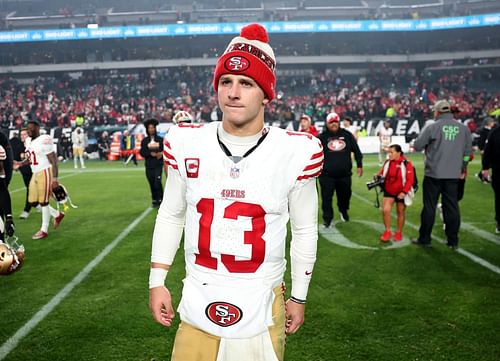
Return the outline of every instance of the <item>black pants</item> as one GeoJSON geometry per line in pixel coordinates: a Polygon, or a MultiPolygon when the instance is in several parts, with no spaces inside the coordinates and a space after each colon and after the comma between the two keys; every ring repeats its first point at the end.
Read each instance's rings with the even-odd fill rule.
{"type": "Polygon", "coordinates": [[[319,180],[321,191],[322,205],[323,219],[326,224],[328,224],[334,219],[334,214],[332,204],[333,196],[336,189],[337,193],[337,205],[340,212],[346,212],[349,208],[352,192],[351,187],[352,183],[351,176],[339,178],[335,178],[325,175],[320,175],[319,180]]]}
{"type": "Polygon", "coordinates": [[[494,169],[492,172],[492,187],[494,191],[495,203],[495,219],[498,227],[499,225],[500,227],[500,169],[494,169]]]}
{"type": "Polygon", "coordinates": [[[458,233],[460,225],[460,212],[458,202],[458,179],[438,179],[426,176],[425,175],[423,183],[423,208],[421,214],[421,223],[419,231],[419,237],[418,241],[421,243],[430,243],[432,230],[434,224],[437,204],[440,194],[442,203],[444,222],[446,226],[445,232],[447,237],[447,241],[449,245],[458,245],[458,233]]]}
{"type": "Polygon", "coordinates": [[[162,200],[163,195],[162,178],[162,172],[163,168],[161,165],[160,167],[150,168],[146,168],[146,176],[150,186],[152,201],[154,203],[160,204],[162,200]]]}
{"type": "Polygon", "coordinates": [[[30,166],[24,166],[19,168],[20,173],[21,172],[23,179],[23,181],[26,187],[26,196],[24,210],[26,212],[30,212],[31,208],[31,204],[28,202],[29,186],[30,181],[32,176],[32,172],[30,166]]]}

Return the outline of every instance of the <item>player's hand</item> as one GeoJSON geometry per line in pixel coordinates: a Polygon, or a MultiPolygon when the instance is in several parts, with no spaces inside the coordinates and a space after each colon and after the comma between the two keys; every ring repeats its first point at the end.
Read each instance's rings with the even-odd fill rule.
{"type": "Polygon", "coordinates": [[[288,299],[285,304],[285,315],[286,319],[285,324],[285,330],[287,335],[296,333],[301,326],[304,322],[305,305],[294,302],[288,299]]]}
{"type": "Polygon", "coordinates": [[[483,179],[488,180],[489,180],[489,171],[487,168],[486,170],[482,170],[482,173],[483,179]]]}
{"type": "Polygon", "coordinates": [[[13,170],[16,171],[20,168],[21,164],[21,162],[14,160],[13,163],[13,170]]]}
{"type": "Polygon", "coordinates": [[[175,317],[175,313],[172,304],[170,292],[168,290],[165,286],[161,286],[150,289],[149,306],[155,321],[159,323],[164,326],[168,327],[172,326],[173,318],[175,317]]]}
{"type": "Polygon", "coordinates": [[[53,190],[59,186],[59,182],[57,180],[53,180],[52,183],[52,185],[51,186],[53,190]]]}
{"type": "Polygon", "coordinates": [[[15,231],[15,226],[14,224],[12,215],[8,215],[6,218],[5,227],[7,236],[10,237],[11,237],[14,235],[15,231]]]}
{"type": "Polygon", "coordinates": [[[358,177],[362,177],[363,173],[363,169],[360,167],[358,167],[357,170],[357,175],[358,177]]]}

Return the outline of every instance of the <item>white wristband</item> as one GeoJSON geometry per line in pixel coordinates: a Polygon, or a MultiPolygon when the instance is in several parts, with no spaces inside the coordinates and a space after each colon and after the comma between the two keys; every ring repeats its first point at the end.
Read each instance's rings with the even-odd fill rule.
{"type": "Polygon", "coordinates": [[[164,286],[168,270],[161,268],[152,268],[150,269],[149,282],[149,289],[156,288],[154,287],[164,286]]]}

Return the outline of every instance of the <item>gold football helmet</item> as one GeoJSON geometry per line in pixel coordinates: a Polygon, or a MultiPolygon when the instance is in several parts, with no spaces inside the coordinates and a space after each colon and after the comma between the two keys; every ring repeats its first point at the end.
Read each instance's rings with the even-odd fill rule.
{"type": "Polygon", "coordinates": [[[25,256],[25,251],[24,246],[17,244],[17,237],[12,237],[12,240],[8,243],[0,243],[0,275],[9,275],[19,270],[23,264],[25,256]]]}

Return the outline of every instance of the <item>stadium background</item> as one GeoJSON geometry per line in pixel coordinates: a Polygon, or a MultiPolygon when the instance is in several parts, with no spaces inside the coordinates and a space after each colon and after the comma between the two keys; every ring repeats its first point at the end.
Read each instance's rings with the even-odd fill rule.
{"type": "MultiPolygon", "coordinates": [[[[278,58],[278,97],[268,109],[267,122],[284,127],[296,127],[299,115],[306,112],[320,125],[331,109],[352,117],[360,125],[386,118],[388,107],[394,107],[393,127],[408,140],[416,136],[397,126],[402,120],[422,126],[429,117],[433,99],[445,97],[454,101],[460,117],[473,131],[480,128],[485,117],[498,111],[498,72],[500,61],[499,3],[495,1],[320,1],[279,2],[225,1],[163,2],[105,1],[80,3],[72,1],[1,1],[0,6],[0,130],[12,135],[27,119],[37,117],[55,137],[71,127],[78,115],[83,115],[91,143],[101,132],[132,128],[146,117],[156,116],[167,128],[176,109],[189,109],[201,122],[220,118],[211,84],[214,61],[234,34],[101,38],[85,40],[8,41],[8,34],[20,31],[68,30],[90,28],[201,24],[237,24],[258,21],[267,23],[418,20],[490,15],[497,24],[426,31],[355,31],[271,33],[270,40],[278,58]]],[[[378,168],[375,157],[366,156],[365,177],[354,182],[353,222],[338,225],[339,232],[353,243],[366,247],[360,250],[339,245],[340,236],[322,235],[317,268],[303,330],[289,341],[286,360],[432,360],[497,360],[500,356],[498,338],[499,310],[499,237],[493,234],[491,188],[469,179],[462,207],[464,224],[461,231],[461,251],[452,255],[439,245],[429,253],[407,247],[385,250],[377,242],[381,218],[363,184],[378,168]]],[[[61,164],[61,177],[80,209],[70,211],[61,228],[42,243],[29,240],[40,218],[34,212],[27,221],[16,221],[17,232],[27,249],[28,259],[21,273],[0,280],[1,310],[5,317],[0,331],[0,359],[13,360],[102,360],[168,360],[173,332],[154,325],[148,314],[146,283],[154,212],[148,210],[148,192],[142,170],[123,168],[121,164],[89,162],[87,172],[75,172],[66,164],[61,164]],[[74,279],[110,244],[116,244],[95,268],[90,268],[77,283],[74,279]],[[32,320],[54,300],[58,300],[39,323],[32,320]],[[74,288],[60,294],[73,279],[74,288]],[[15,337],[27,324],[26,333],[15,337]]],[[[20,210],[24,201],[21,177],[15,176],[11,186],[15,212],[20,210]]],[[[407,235],[417,233],[419,201],[408,211],[407,235]]],[[[182,268],[179,254],[176,270],[168,277],[178,297],[182,268]]],[[[422,157],[417,154],[412,156],[422,174],[422,157]]],[[[434,242],[444,238],[437,222],[434,242]]],[[[479,169],[478,161],[472,162],[469,178],[479,169]]]]}

